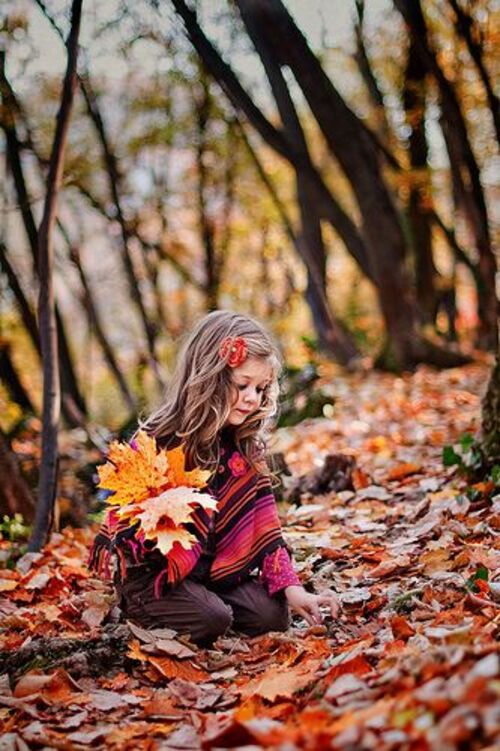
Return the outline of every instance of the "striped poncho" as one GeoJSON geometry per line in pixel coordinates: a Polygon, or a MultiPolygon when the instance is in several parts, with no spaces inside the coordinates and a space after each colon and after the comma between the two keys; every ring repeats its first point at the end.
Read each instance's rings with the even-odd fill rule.
{"type": "Polygon", "coordinates": [[[89,558],[89,567],[103,577],[111,578],[113,574],[111,564],[113,557],[117,562],[115,576],[122,581],[126,576],[127,566],[148,563],[157,570],[155,593],[157,597],[161,596],[163,582],[175,584],[200,569],[206,570],[206,579],[216,588],[231,588],[246,578],[253,569],[260,568],[266,556],[281,547],[286,547],[282,535],[276,506],[269,478],[255,470],[238,450],[229,431],[224,431],[220,448],[220,463],[206,488],[218,501],[218,510],[212,518],[202,508],[193,515],[194,523],[186,526],[196,535],[198,541],[191,550],[180,549],[173,560],[168,560],[148,541],[141,541],[135,533],[137,529],[119,521],[113,508],[108,511],[104,522],[95,539],[89,558]]]}

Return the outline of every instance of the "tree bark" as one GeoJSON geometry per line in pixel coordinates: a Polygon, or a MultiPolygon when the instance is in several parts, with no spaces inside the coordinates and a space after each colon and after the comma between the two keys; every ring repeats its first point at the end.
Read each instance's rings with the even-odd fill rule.
{"type": "Polygon", "coordinates": [[[57,328],[55,312],[53,281],[53,233],[57,211],[57,200],[62,180],[65,151],[77,77],[78,40],[80,28],[82,0],[72,0],[71,25],[67,43],[68,58],[49,167],[46,196],[42,220],[38,234],[39,245],[38,250],[40,284],[39,305],[39,321],[43,367],[42,451],[38,499],[34,527],[28,546],[29,551],[38,551],[45,545],[52,522],[57,485],[58,447],[58,432],[60,412],[60,400],[57,328]]]}
{"type": "Polygon", "coordinates": [[[460,4],[457,0],[448,0],[454,12],[457,20],[456,29],[465,41],[467,48],[472,59],[475,64],[486,91],[489,107],[491,112],[497,140],[500,145],[500,102],[494,91],[490,76],[485,64],[483,57],[482,46],[474,37],[473,25],[473,20],[460,4]]]}
{"type": "Polygon", "coordinates": [[[31,523],[34,515],[35,505],[34,499],[28,486],[21,473],[17,459],[11,450],[7,438],[0,428],[0,476],[3,480],[0,484],[0,515],[13,515],[17,513],[21,514],[26,522],[31,523]]]}
{"type": "Polygon", "coordinates": [[[500,464],[500,352],[497,351],[495,364],[494,364],[486,392],[482,402],[482,412],[481,443],[486,459],[490,465],[500,464]]]}
{"type": "MultiPolygon", "coordinates": [[[[116,155],[112,149],[96,93],[93,88],[88,73],[84,76],[77,74],[77,82],[83,95],[89,115],[94,126],[100,143],[110,191],[116,212],[116,218],[120,227],[123,251],[122,258],[132,300],[136,307],[142,324],[148,349],[151,367],[160,388],[164,387],[164,381],[156,357],[156,344],[157,326],[150,320],[137,279],[130,251],[130,236],[123,211],[121,199],[123,180],[116,155]]],[[[62,40],[62,32],[42,0],[35,0],[40,9],[62,40]]]]}
{"type": "Polygon", "coordinates": [[[434,262],[432,243],[432,228],[429,210],[432,206],[432,188],[429,177],[427,161],[428,157],[428,149],[425,130],[426,94],[426,79],[427,73],[416,50],[414,40],[410,40],[403,86],[403,103],[407,125],[411,128],[409,139],[410,173],[410,192],[408,204],[408,214],[415,267],[416,291],[420,315],[424,323],[434,323],[436,303],[436,294],[435,283],[437,272],[434,262]]]}
{"type": "Polygon", "coordinates": [[[428,71],[433,75],[438,86],[441,111],[441,124],[448,153],[455,194],[466,216],[479,256],[479,268],[483,281],[484,293],[479,301],[480,328],[479,343],[484,347],[496,348],[498,339],[498,317],[499,309],[495,281],[497,266],[491,243],[487,208],[480,177],[480,171],[469,140],[465,121],[453,86],[440,68],[435,54],[428,40],[427,28],[421,5],[419,0],[393,0],[409,27],[416,49],[428,71]]]}
{"type": "Polygon", "coordinates": [[[387,327],[395,360],[403,367],[414,361],[414,342],[418,337],[416,330],[415,308],[404,266],[405,256],[405,242],[397,213],[381,173],[378,150],[355,114],[350,110],[333,85],[280,0],[239,0],[238,5],[252,14],[282,65],[288,65],[294,74],[333,154],[341,166],[354,191],[362,216],[364,245],[369,253],[371,273],[377,287],[381,307],[387,327]]]}
{"type": "Polygon", "coordinates": [[[337,320],[328,303],[326,289],[326,253],[323,241],[320,218],[314,200],[314,193],[311,189],[309,177],[312,164],[305,136],[285,79],[261,28],[245,3],[238,0],[238,5],[247,30],[266,72],[280,116],[286,137],[294,150],[300,157],[301,164],[310,166],[302,169],[295,168],[296,180],[296,191],[301,220],[301,232],[295,243],[297,249],[307,269],[308,277],[306,296],[312,315],[321,348],[328,352],[340,363],[346,365],[359,354],[353,339],[345,327],[337,320]]]}
{"type": "MultiPolygon", "coordinates": [[[[17,136],[15,122],[15,115],[20,109],[14,93],[5,74],[5,52],[0,50],[0,91],[4,107],[0,117],[0,121],[6,137],[7,153],[7,159],[12,173],[20,210],[27,236],[33,260],[35,275],[38,276],[38,233],[31,209],[30,200],[23,171],[20,154],[20,146],[17,136]]],[[[63,395],[64,416],[70,426],[75,427],[84,424],[86,413],[86,405],[78,386],[77,380],[64,330],[62,319],[56,305],[56,317],[60,347],[59,349],[61,384],[63,395]]],[[[39,343],[35,348],[40,351],[39,343]]]]}

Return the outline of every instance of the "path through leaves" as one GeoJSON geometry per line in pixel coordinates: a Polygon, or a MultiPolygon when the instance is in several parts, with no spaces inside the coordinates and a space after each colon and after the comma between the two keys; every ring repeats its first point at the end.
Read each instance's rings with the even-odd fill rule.
{"type": "Polygon", "coordinates": [[[313,628],[296,619],[288,632],[247,639],[229,633],[210,650],[198,650],[169,630],[148,631],[117,621],[110,587],[88,576],[84,563],[92,531],[67,529],[54,535],[44,554],[25,554],[13,568],[0,570],[0,650],[3,656],[29,654],[32,662],[20,669],[14,665],[0,676],[0,749],[118,749],[143,750],[239,748],[319,751],[323,749],[407,749],[411,751],[497,748],[500,734],[500,665],[498,643],[500,616],[500,497],[492,486],[482,484],[466,489],[466,481],[442,463],[442,447],[479,428],[479,397],[486,385],[487,368],[479,365],[439,373],[423,368],[403,378],[373,373],[334,379],[335,408],[331,419],[305,423],[280,433],[276,443],[296,475],[320,465],[326,452],[345,453],[355,457],[354,489],[301,499],[301,504],[282,508],[285,534],[294,550],[299,574],[317,590],[334,588],[344,605],[339,619],[313,628]]]}

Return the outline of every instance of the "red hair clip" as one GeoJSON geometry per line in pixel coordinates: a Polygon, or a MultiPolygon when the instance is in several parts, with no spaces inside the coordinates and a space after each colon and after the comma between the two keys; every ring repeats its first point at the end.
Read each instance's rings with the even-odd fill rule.
{"type": "Polygon", "coordinates": [[[221,343],[219,350],[219,354],[222,359],[227,361],[226,363],[229,367],[234,368],[239,366],[246,360],[248,353],[247,345],[244,339],[241,337],[231,338],[233,337],[226,337],[221,343]]]}

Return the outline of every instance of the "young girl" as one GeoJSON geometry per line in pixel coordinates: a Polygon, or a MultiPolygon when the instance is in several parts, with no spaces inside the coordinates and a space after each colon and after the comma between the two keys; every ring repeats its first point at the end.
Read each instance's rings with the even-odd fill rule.
{"type": "Polygon", "coordinates": [[[213,473],[204,492],[210,492],[218,501],[218,511],[210,517],[201,511],[194,531],[199,541],[179,562],[175,587],[166,583],[166,560],[161,553],[136,539],[132,528],[104,525],[97,536],[90,556],[90,567],[102,574],[112,553],[117,554],[120,562],[114,577],[121,608],[129,619],[147,628],[167,627],[189,635],[198,644],[209,644],[231,628],[252,636],[273,630],[285,630],[289,623],[289,608],[301,614],[310,625],[321,622],[320,604],[329,605],[334,618],[339,604],[332,593],[317,595],[309,593],[303,588],[293,568],[286,544],[283,539],[265,460],[265,442],[277,405],[280,355],[268,332],[251,317],[225,311],[215,311],[205,316],[197,325],[183,347],[163,405],[141,427],[155,438],[161,448],[170,448],[183,443],[188,466],[210,469],[213,473]]]}

